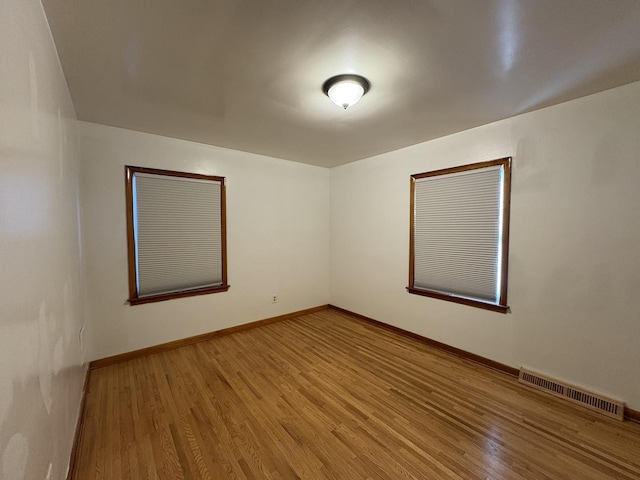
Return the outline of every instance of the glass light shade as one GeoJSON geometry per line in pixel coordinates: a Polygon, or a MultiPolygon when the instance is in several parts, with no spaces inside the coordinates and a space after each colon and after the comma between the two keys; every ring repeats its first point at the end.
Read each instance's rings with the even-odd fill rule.
{"type": "Polygon", "coordinates": [[[342,80],[330,87],[327,94],[332,101],[337,105],[345,109],[357,103],[364,94],[364,88],[360,83],[354,80],[342,80]]]}
{"type": "Polygon", "coordinates": [[[363,95],[367,93],[371,86],[369,81],[365,78],[356,74],[340,74],[332,77],[325,81],[322,87],[323,92],[337,105],[345,109],[357,103],[363,95]]]}

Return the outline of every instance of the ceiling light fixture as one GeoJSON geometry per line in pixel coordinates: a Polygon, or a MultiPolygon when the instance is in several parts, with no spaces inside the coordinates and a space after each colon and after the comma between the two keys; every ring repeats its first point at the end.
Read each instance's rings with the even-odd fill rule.
{"type": "Polygon", "coordinates": [[[370,82],[365,78],[359,75],[351,74],[344,74],[332,77],[325,81],[323,85],[323,92],[337,105],[345,109],[357,103],[360,99],[370,88],[370,82]]]}

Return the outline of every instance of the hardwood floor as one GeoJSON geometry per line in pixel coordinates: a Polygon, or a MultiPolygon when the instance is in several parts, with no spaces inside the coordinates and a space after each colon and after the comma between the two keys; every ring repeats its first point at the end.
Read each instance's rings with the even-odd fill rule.
{"type": "Polygon", "coordinates": [[[640,423],[618,422],[523,387],[510,377],[336,312],[327,310],[92,371],[74,480],[112,479],[466,479],[640,479],[640,423]]]}

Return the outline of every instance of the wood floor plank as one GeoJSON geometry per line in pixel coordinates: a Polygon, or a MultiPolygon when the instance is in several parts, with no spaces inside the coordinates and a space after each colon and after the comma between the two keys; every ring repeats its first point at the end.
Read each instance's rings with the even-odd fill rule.
{"type": "Polygon", "coordinates": [[[93,370],[85,404],[85,420],[79,446],[74,480],[173,480],[396,479],[561,480],[640,479],[640,424],[628,422],[621,423],[519,385],[514,378],[340,313],[327,310],[93,370]]]}

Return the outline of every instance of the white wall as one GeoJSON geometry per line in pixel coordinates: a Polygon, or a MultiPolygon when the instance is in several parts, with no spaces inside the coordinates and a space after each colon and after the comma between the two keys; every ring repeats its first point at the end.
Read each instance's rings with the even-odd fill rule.
{"type": "Polygon", "coordinates": [[[77,159],[73,129],[75,114],[43,10],[39,0],[0,0],[0,290],[2,298],[0,302],[0,478],[5,480],[22,479],[63,479],[66,474],[77,417],[84,373],[82,368],[79,335],[82,324],[77,187],[78,182],[77,159]]]}
{"type": "Polygon", "coordinates": [[[82,155],[81,180],[84,250],[89,309],[88,320],[91,360],[329,303],[329,173],[328,169],[174,139],[88,123],[79,122],[82,155]],[[126,304],[128,289],[124,167],[132,165],[224,176],[227,182],[228,281],[231,287],[228,292],[133,306],[126,304]],[[272,295],[278,295],[278,303],[271,304],[272,295]]]}
{"type": "Polygon", "coordinates": [[[331,303],[370,317],[518,368],[523,365],[625,400],[633,408],[640,410],[640,82],[602,93],[340,167],[331,169],[331,303]],[[407,293],[409,228],[409,174],[503,157],[514,156],[508,298],[513,313],[506,315],[407,293]]]}

